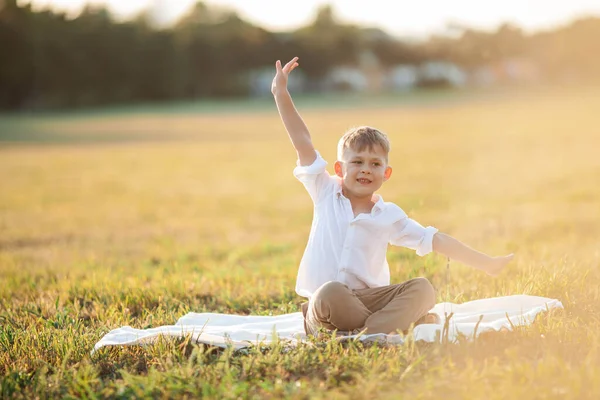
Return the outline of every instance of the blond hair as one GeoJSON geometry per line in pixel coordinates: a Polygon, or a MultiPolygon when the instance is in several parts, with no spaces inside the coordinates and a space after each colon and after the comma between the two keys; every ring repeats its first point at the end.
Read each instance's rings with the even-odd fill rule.
{"type": "Polygon", "coordinates": [[[358,127],[354,127],[345,132],[338,143],[337,158],[341,161],[345,152],[348,148],[360,152],[368,148],[372,152],[376,146],[380,146],[384,150],[387,163],[388,158],[388,154],[391,148],[389,139],[386,134],[374,128],[367,126],[360,126],[358,127]]]}

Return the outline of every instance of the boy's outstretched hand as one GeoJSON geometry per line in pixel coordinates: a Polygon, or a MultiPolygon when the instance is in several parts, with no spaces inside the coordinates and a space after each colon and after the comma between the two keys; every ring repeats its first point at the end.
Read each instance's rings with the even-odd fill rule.
{"type": "Polygon", "coordinates": [[[488,275],[495,276],[499,275],[505,266],[514,258],[514,254],[510,254],[506,256],[496,257],[492,257],[488,265],[486,265],[485,271],[488,275]]]}
{"type": "Polygon", "coordinates": [[[290,73],[294,69],[299,65],[297,61],[299,57],[295,57],[284,66],[281,66],[281,61],[279,60],[276,61],[276,74],[273,80],[271,90],[274,96],[278,90],[283,90],[287,89],[288,77],[290,73]]]}

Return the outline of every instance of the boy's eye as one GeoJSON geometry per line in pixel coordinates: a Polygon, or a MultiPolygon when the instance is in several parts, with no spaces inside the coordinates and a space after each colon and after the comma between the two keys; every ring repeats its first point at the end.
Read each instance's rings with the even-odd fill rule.
{"type": "Polygon", "coordinates": [[[359,161],[353,161],[353,163],[357,164],[361,164],[363,162],[359,161]]]}
{"type": "Polygon", "coordinates": [[[373,163],[374,166],[379,166],[382,164],[378,163],[373,163]]]}

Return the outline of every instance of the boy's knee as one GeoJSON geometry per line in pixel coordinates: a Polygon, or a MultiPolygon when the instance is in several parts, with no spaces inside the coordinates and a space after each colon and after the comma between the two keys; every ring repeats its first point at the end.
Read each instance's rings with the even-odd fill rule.
{"type": "Polygon", "coordinates": [[[424,305],[426,305],[430,309],[434,307],[436,302],[436,297],[435,290],[429,280],[423,277],[422,277],[412,279],[412,284],[415,288],[415,289],[419,294],[419,296],[424,305]]]}
{"type": "Polygon", "coordinates": [[[315,291],[312,296],[310,302],[309,319],[314,319],[319,324],[325,322],[329,323],[330,317],[341,304],[344,303],[343,298],[344,294],[346,294],[348,290],[347,286],[338,281],[329,281],[324,284],[315,291]]]}
{"type": "Polygon", "coordinates": [[[329,303],[343,294],[349,290],[346,285],[340,282],[334,281],[328,281],[316,290],[313,296],[315,296],[315,300],[318,300],[319,303],[329,303]]]}

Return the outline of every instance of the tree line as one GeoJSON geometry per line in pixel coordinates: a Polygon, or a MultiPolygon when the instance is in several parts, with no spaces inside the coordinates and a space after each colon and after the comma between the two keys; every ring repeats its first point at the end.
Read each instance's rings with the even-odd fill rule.
{"type": "Polygon", "coordinates": [[[146,101],[175,100],[248,95],[249,89],[248,78],[250,71],[271,67],[276,59],[284,60],[296,55],[301,57],[302,69],[309,81],[319,81],[335,66],[357,64],[366,50],[375,55],[384,68],[400,64],[417,64],[432,60],[453,62],[467,70],[513,58],[526,58],[535,64],[546,81],[600,80],[600,18],[584,18],[550,31],[526,34],[518,27],[506,24],[491,32],[458,27],[456,35],[434,36],[424,41],[412,42],[395,38],[376,28],[367,28],[338,22],[331,7],[321,7],[312,22],[298,30],[287,32],[271,32],[244,20],[234,11],[215,7],[199,2],[175,24],[166,28],[157,28],[144,13],[129,21],[116,21],[106,9],[98,6],[88,6],[75,18],[69,18],[63,13],[48,11],[34,11],[30,5],[19,5],[16,0],[4,0],[0,15],[0,109],[48,109],[146,101]]]}

